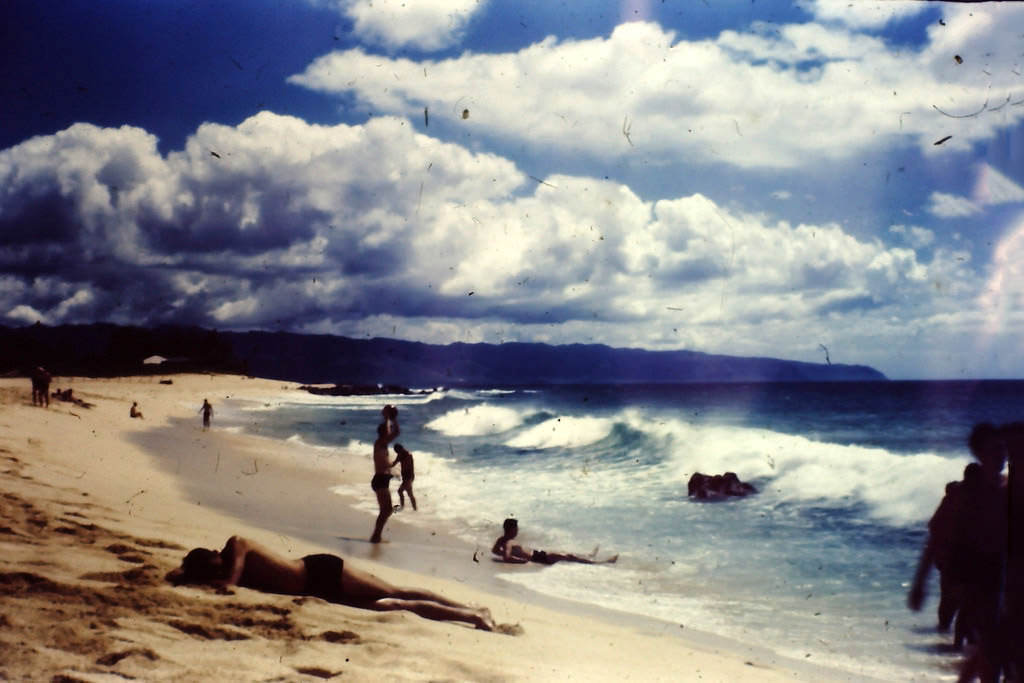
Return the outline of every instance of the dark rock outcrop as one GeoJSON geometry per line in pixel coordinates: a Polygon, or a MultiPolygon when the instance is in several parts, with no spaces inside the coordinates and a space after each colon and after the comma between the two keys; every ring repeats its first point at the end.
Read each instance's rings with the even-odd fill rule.
{"type": "Polygon", "coordinates": [[[720,475],[708,475],[696,472],[691,477],[688,483],[688,496],[700,500],[707,501],[720,500],[732,497],[743,497],[757,492],[756,488],[751,484],[741,481],[735,473],[730,472],[720,475]]]}

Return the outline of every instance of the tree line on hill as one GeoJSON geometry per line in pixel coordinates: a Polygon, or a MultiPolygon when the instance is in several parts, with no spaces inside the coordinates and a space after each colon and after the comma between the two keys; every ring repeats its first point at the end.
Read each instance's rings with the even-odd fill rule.
{"type": "Polygon", "coordinates": [[[536,343],[473,344],[461,343],[438,345],[382,338],[358,339],[337,336],[258,331],[230,332],[193,327],[167,326],[148,328],[99,323],[87,325],[0,327],[0,374],[20,374],[40,364],[56,375],[113,376],[191,372],[235,373],[310,384],[395,384],[411,386],[575,384],[802,381],[884,381],[886,376],[869,366],[811,363],[768,358],[754,358],[710,354],[685,350],[659,351],[610,347],[598,344],[551,345],[536,343]],[[167,359],[158,365],[142,363],[155,355],[167,359]]]}

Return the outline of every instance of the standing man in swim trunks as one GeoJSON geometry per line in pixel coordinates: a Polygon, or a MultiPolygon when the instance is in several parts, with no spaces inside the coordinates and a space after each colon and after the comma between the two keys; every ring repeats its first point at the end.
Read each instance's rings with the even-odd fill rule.
{"type": "Polygon", "coordinates": [[[399,436],[400,431],[397,419],[398,410],[394,406],[386,405],[381,412],[385,420],[378,427],[377,431],[378,435],[373,447],[374,467],[375,473],[371,481],[371,488],[376,495],[379,506],[379,512],[373,533],[370,539],[370,543],[380,543],[384,525],[393,512],[393,503],[389,487],[389,483],[392,476],[390,472],[390,458],[388,452],[388,445],[399,436]]]}

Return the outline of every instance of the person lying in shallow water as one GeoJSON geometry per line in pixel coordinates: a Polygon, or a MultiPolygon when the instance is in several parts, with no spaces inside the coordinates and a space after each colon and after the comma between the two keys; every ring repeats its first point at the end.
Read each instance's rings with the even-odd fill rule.
{"type": "Polygon", "coordinates": [[[201,584],[219,587],[238,586],[270,593],[314,596],[333,603],[380,611],[407,610],[427,619],[466,622],[479,629],[509,631],[497,627],[488,609],[463,604],[423,589],[396,587],[371,574],[346,566],[342,558],[327,554],[316,554],[294,559],[285,558],[254,541],[238,536],[231,536],[221,551],[196,547],[186,555],[181,566],[168,574],[167,579],[175,584],[201,584]]]}
{"type": "Polygon", "coordinates": [[[518,521],[513,518],[507,518],[503,524],[504,534],[496,540],[492,548],[492,553],[505,562],[516,563],[534,562],[549,565],[560,561],[564,561],[588,564],[613,563],[617,561],[618,554],[604,560],[596,560],[597,547],[590,555],[584,556],[568,553],[538,550],[532,550],[521,545],[509,543],[518,535],[518,521]]]}

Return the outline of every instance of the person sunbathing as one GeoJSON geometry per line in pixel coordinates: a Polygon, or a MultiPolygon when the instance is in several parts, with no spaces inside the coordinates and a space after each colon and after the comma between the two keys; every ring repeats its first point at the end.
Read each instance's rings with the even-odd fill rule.
{"type": "Polygon", "coordinates": [[[492,548],[492,553],[504,562],[515,563],[522,563],[535,562],[541,564],[550,565],[562,561],[581,563],[586,564],[613,563],[617,561],[618,554],[604,560],[596,560],[597,547],[589,556],[582,556],[570,553],[538,550],[532,550],[521,545],[509,543],[518,535],[518,521],[513,518],[507,518],[503,524],[504,534],[496,540],[492,548]]]}
{"type": "Polygon", "coordinates": [[[231,536],[221,551],[196,547],[187,553],[181,566],[168,574],[167,579],[175,584],[203,584],[219,587],[238,586],[271,593],[314,596],[329,602],[378,611],[405,610],[431,620],[467,622],[479,630],[494,631],[497,627],[488,609],[459,603],[427,590],[392,586],[375,575],[346,566],[342,557],[328,554],[316,554],[294,559],[285,558],[254,541],[238,536],[231,536]]]}

